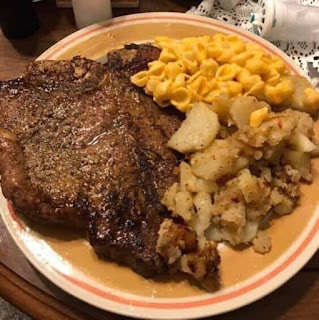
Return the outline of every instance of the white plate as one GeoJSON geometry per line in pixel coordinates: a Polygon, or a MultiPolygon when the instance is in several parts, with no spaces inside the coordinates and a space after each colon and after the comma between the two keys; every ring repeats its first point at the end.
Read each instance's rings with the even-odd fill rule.
{"type": "MultiPolygon", "coordinates": [[[[113,263],[98,260],[85,240],[55,238],[47,227],[41,231],[38,226],[33,229],[14,214],[4,197],[0,194],[0,204],[1,214],[7,228],[18,246],[33,265],[50,280],[65,291],[86,302],[103,309],[117,313],[134,317],[155,319],[188,319],[214,315],[235,309],[257,300],[274,290],[284,283],[303,267],[318,249],[319,239],[319,211],[315,194],[319,184],[317,178],[312,185],[302,187],[303,195],[300,207],[292,215],[279,219],[269,230],[273,240],[273,251],[265,256],[255,254],[250,248],[239,253],[225,247],[221,249],[222,259],[221,272],[222,288],[214,293],[206,293],[183,279],[162,282],[143,279],[127,268],[118,266],[113,263]]],[[[268,42],[254,35],[237,28],[215,20],[177,13],[150,13],[121,17],[83,29],[62,40],[42,54],[38,59],[66,59],[78,54],[94,59],[102,58],[110,49],[119,47],[128,42],[141,42],[151,40],[157,35],[166,35],[177,38],[210,34],[218,32],[239,35],[247,41],[258,43],[271,53],[276,54],[286,61],[293,73],[302,74],[301,69],[292,62],[285,54],[268,42]]]]}

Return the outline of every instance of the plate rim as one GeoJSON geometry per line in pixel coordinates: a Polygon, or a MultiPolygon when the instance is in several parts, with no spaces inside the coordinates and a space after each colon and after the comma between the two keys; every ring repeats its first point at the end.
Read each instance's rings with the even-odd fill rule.
{"type": "MultiPolygon", "coordinates": [[[[46,264],[43,266],[41,261],[38,256],[29,250],[21,238],[20,232],[27,232],[32,235],[33,231],[26,227],[23,222],[14,212],[9,202],[5,200],[2,194],[0,194],[0,213],[7,229],[17,245],[29,261],[37,270],[58,287],[73,296],[87,303],[104,310],[123,315],[141,319],[186,319],[196,319],[209,316],[213,316],[232,311],[254,302],[264,297],[274,291],[285,283],[290,279],[308,262],[318,249],[319,245],[319,203],[317,203],[315,211],[308,224],[292,245],[277,259],[267,267],[260,272],[239,284],[253,282],[253,278],[258,278],[261,274],[269,272],[272,273],[275,265],[286,265],[274,278],[274,281],[268,281],[252,290],[248,291],[248,296],[244,293],[231,305],[226,308],[218,308],[218,310],[212,311],[209,303],[207,306],[183,309],[155,309],[144,307],[136,307],[122,304],[106,299],[102,299],[102,304],[97,299],[93,300],[88,299],[87,292],[80,287],[75,287],[71,282],[67,283],[62,281],[68,278],[63,277],[63,273],[59,271],[50,265],[46,264]],[[296,254],[304,242],[311,239],[302,250],[303,255],[296,254]],[[286,258],[291,255],[295,257],[294,263],[288,263],[286,258]],[[7,202],[7,210],[3,210],[2,206],[2,202],[7,202]],[[253,294],[256,288],[257,293],[253,294]],[[281,273],[284,269],[286,273],[281,273]],[[188,312],[193,311],[191,315],[188,312]],[[105,301],[108,302],[106,307],[105,301]],[[280,263],[284,260],[283,264],[280,263]],[[74,291],[75,288],[78,292],[74,291]]],[[[168,299],[156,298],[159,300],[174,300],[168,299]]],[[[185,300],[188,298],[180,298],[179,300],[185,300]]],[[[232,303],[231,299],[225,303],[232,303]]],[[[146,297],[139,296],[141,300],[146,297]]],[[[227,291],[231,291],[232,287],[227,291]]],[[[109,288],[111,292],[113,288],[109,288]]],[[[117,291],[121,294],[121,290],[117,291]]]]}
{"type": "MultiPolygon", "coordinates": [[[[61,279],[55,279],[52,275],[53,269],[49,270],[41,268],[35,255],[30,252],[23,244],[16,233],[14,225],[9,220],[6,210],[1,210],[1,214],[6,226],[15,242],[33,266],[51,281],[63,290],[76,297],[99,308],[124,315],[138,318],[143,317],[143,318],[176,319],[183,316],[184,311],[184,317],[195,319],[206,316],[216,315],[236,309],[260,299],[271,292],[275,290],[296,274],[310,259],[319,247],[319,240],[317,246],[312,243],[311,249],[298,265],[294,268],[290,266],[290,272],[287,273],[284,280],[273,285],[261,294],[242,301],[226,309],[215,312],[212,310],[205,310],[199,307],[194,310],[195,315],[189,316],[189,311],[194,309],[180,310],[181,312],[176,317],[176,312],[170,316],[162,313],[161,309],[156,309],[156,313],[146,314],[143,312],[151,310],[147,308],[142,308],[139,312],[137,307],[124,308],[112,302],[106,306],[102,306],[95,301],[90,300],[84,292],[80,294],[74,291],[72,286],[66,288],[61,279]]],[[[101,23],[92,25],[88,27],[75,32],[61,40],[41,54],[38,59],[54,58],[54,53],[60,52],[61,48],[67,48],[67,41],[72,45],[81,42],[80,37],[77,41],[76,37],[88,36],[92,32],[109,29],[108,27],[123,23],[129,23],[134,19],[141,17],[148,19],[160,18],[165,16],[168,19],[178,19],[182,22],[187,23],[190,17],[195,21],[208,23],[212,26],[212,21],[221,28],[231,31],[247,38],[253,39],[253,42],[261,43],[266,50],[270,50],[281,57],[292,66],[296,73],[304,75],[304,73],[300,67],[296,65],[294,61],[286,55],[279,49],[267,41],[246,31],[217,20],[203,17],[197,17],[180,13],[173,13],[159,12],[157,13],[140,13],[112,19],[101,23]]],[[[311,221],[319,215],[314,213],[312,217],[311,221]]],[[[317,234],[319,229],[319,218],[316,224],[318,227],[317,234]]],[[[288,250],[275,261],[275,262],[283,256],[288,250]]],[[[298,238],[301,238],[305,228],[298,238]]],[[[318,234],[313,240],[319,238],[318,234]]],[[[19,223],[18,220],[13,223],[19,223]]],[[[77,290],[83,290],[77,287],[77,290]]],[[[317,212],[319,210],[317,205],[317,212]]]]}

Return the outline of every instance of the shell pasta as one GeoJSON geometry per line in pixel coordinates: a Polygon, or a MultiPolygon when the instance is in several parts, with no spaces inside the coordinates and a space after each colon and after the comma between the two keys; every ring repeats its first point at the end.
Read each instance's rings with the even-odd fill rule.
{"type": "Polygon", "coordinates": [[[245,42],[235,35],[216,34],[213,36],[189,37],[178,40],[162,36],[155,38],[155,45],[161,49],[159,59],[148,64],[148,70],[139,72],[131,77],[131,81],[138,87],[142,87],[147,94],[152,95],[155,101],[162,107],[172,105],[184,113],[197,101],[202,101],[208,103],[213,103],[216,97],[226,93],[229,97],[254,96],[275,106],[283,104],[288,100],[292,107],[309,112],[317,111],[319,104],[319,93],[311,87],[310,83],[301,82],[296,77],[292,77],[284,62],[278,57],[271,55],[263,50],[259,45],[245,42]]]}

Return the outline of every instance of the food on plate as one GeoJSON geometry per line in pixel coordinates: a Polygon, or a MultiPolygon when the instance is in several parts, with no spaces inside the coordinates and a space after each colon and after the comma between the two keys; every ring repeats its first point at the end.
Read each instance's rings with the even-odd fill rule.
{"type": "Polygon", "coordinates": [[[168,142],[168,146],[182,153],[185,153],[197,151],[204,149],[214,140],[220,128],[219,120],[218,119],[218,115],[212,110],[207,105],[198,103],[193,106],[189,111],[186,119],[182,124],[178,130],[173,135],[168,142]]]}
{"type": "Polygon", "coordinates": [[[153,96],[154,100],[162,107],[172,105],[184,113],[191,108],[197,100],[211,104],[222,93],[227,94],[232,97],[245,96],[253,96],[270,104],[275,108],[286,107],[312,113],[316,112],[319,107],[319,93],[311,87],[309,81],[302,77],[291,75],[285,63],[279,57],[272,55],[265,51],[258,44],[245,42],[235,35],[216,34],[212,36],[190,37],[177,40],[163,36],[155,37],[155,45],[161,49],[160,57],[148,64],[148,69],[135,74],[131,77],[131,81],[136,85],[143,88],[146,93],[153,96]]]}
{"type": "Polygon", "coordinates": [[[87,230],[90,244],[98,255],[126,265],[145,277],[150,277],[158,274],[182,272],[190,275],[202,284],[209,278],[216,277],[220,260],[216,243],[224,241],[232,245],[251,244],[258,253],[267,253],[274,244],[265,229],[272,217],[290,214],[298,204],[300,196],[299,185],[301,181],[312,182],[311,157],[319,153],[313,130],[313,120],[310,115],[319,109],[319,95],[304,78],[291,75],[282,60],[265,52],[257,45],[243,42],[239,37],[217,34],[213,36],[194,37],[178,40],[162,37],[155,38],[155,46],[131,44],[110,52],[105,65],[80,57],[67,61],[39,61],[30,64],[22,78],[0,82],[0,167],[2,193],[11,203],[16,212],[37,221],[87,230]],[[163,108],[171,104],[177,108],[163,108]]]}
{"type": "Polygon", "coordinates": [[[179,166],[179,181],[174,183],[165,193],[162,202],[171,212],[173,217],[179,216],[203,240],[225,241],[234,246],[251,243],[257,252],[266,253],[272,248],[271,240],[263,230],[272,217],[291,213],[299,203],[299,181],[311,182],[313,178],[311,170],[311,157],[318,154],[318,147],[314,136],[312,115],[319,109],[319,92],[313,88],[307,79],[292,75],[284,62],[279,58],[264,51],[259,45],[245,42],[235,35],[216,34],[212,36],[192,37],[177,40],[166,37],[157,37],[154,44],[161,49],[160,57],[148,64],[148,69],[132,75],[131,80],[136,86],[144,88],[145,93],[152,96],[159,106],[164,107],[172,105],[186,114],[186,118],[167,143],[169,147],[184,154],[185,158],[179,166]]]}
{"type": "Polygon", "coordinates": [[[197,238],[196,233],[188,229],[184,226],[176,224],[170,219],[165,219],[160,227],[156,250],[165,260],[168,265],[177,268],[183,272],[191,275],[197,280],[202,281],[213,276],[216,276],[216,270],[220,259],[217,250],[216,245],[213,241],[208,241],[202,238],[197,238]]]}
{"type": "MultiPolygon", "coordinates": [[[[25,74],[19,79],[0,82],[0,171],[3,194],[12,204],[16,212],[34,220],[88,230],[88,238],[97,254],[128,266],[145,277],[181,270],[190,273],[186,262],[196,256],[204,256],[205,251],[199,244],[196,233],[178,219],[173,219],[161,201],[166,189],[178,179],[172,172],[179,162],[179,155],[165,146],[180,125],[182,117],[173,110],[159,108],[152,99],[131,84],[129,77],[133,74],[147,68],[147,63],[158,58],[160,49],[146,45],[131,45],[109,53],[107,65],[103,65],[85,58],[76,57],[69,61],[38,61],[30,64],[25,74]],[[157,247],[158,233],[163,221],[169,221],[172,241],[177,241],[180,256],[173,262],[165,259],[164,246],[157,247]]],[[[197,278],[202,279],[216,272],[219,258],[215,247],[211,246],[210,253],[200,260],[201,274],[196,273],[197,278]]]]}
{"type": "Polygon", "coordinates": [[[250,115],[250,121],[249,123],[251,127],[259,127],[269,116],[269,109],[266,107],[253,111],[250,115]]]}
{"type": "MultiPolygon", "coordinates": [[[[219,130],[209,145],[203,148],[201,142],[193,145],[192,152],[185,152],[189,159],[189,163],[182,161],[179,167],[180,179],[167,190],[161,202],[171,211],[172,216],[180,216],[204,241],[211,240],[218,242],[225,241],[234,246],[241,244],[253,243],[253,248],[260,253],[267,253],[271,248],[271,240],[264,230],[266,224],[272,217],[290,214],[298,204],[300,196],[299,187],[299,181],[311,182],[313,178],[311,170],[311,152],[317,149],[314,138],[313,121],[309,114],[291,109],[276,113],[272,112],[270,107],[252,97],[224,98],[222,102],[229,106],[227,112],[208,104],[205,109],[202,102],[195,103],[191,110],[187,112],[186,118],[171,139],[177,136],[179,141],[183,141],[183,133],[188,138],[188,131],[184,127],[194,128],[198,119],[189,116],[193,110],[200,107],[207,112],[206,119],[210,112],[221,112],[222,116],[228,118],[228,129],[234,127],[228,135],[221,139],[219,130]],[[247,119],[239,122],[233,121],[231,109],[234,104],[238,109],[241,104],[244,114],[246,108],[252,113],[244,117],[247,119]],[[251,104],[255,104],[255,108],[250,108],[251,104]],[[199,186],[198,181],[202,181],[199,186]]],[[[203,129],[193,132],[192,141],[200,141],[196,135],[205,136],[203,129]]],[[[179,144],[168,145],[180,151],[179,144]]]]}

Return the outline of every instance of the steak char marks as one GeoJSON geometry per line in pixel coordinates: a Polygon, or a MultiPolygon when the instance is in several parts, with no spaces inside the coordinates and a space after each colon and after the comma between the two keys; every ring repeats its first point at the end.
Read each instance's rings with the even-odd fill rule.
{"type": "MultiPolygon", "coordinates": [[[[159,49],[146,45],[130,45],[125,48],[109,53],[107,66],[78,56],[69,61],[38,61],[30,64],[25,75],[19,79],[0,82],[0,170],[2,191],[17,212],[35,220],[77,228],[88,228],[89,240],[97,254],[125,264],[147,277],[168,271],[167,265],[156,250],[159,229],[162,221],[170,215],[160,201],[165,191],[176,179],[173,172],[178,163],[178,156],[166,147],[167,140],[178,128],[182,120],[172,109],[161,109],[151,99],[130,83],[129,76],[147,67],[147,63],[158,58],[159,49]]],[[[183,226],[179,226],[187,232],[192,232],[183,226]]]]}
{"type": "Polygon", "coordinates": [[[169,214],[160,201],[165,191],[176,179],[173,173],[173,168],[179,164],[176,154],[166,148],[166,144],[171,135],[178,129],[181,121],[179,117],[170,114],[168,110],[160,109],[151,99],[132,86],[129,80],[130,75],[147,67],[147,62],[158,58],[158,49],[148,46],[137,47],[131,46],[109,54],[108,61],[106,82],[112,85],[105,85],[104,89],[107,99],[105,103],[111,111],[114,107],[116,123],[114,138],[109,157],[114,164],[107,172],[109,186],[100,191],[102,201],[97,203],[97,209],[92,211],[89,229],[89,235],[90,243],[98,254],[123,262],[145,276],[151,276],[157,273],[162,273],[166,270],[166,266],[155,250],[158,236],[159,226],[169,214]],[[134,53],[130,53],[131,49],[134,53]]]}
{"type": "Polygon", "coordinates": [[[76,58],[71,61],[45,61],[30,63],[26,73],[22,78],[9,81],[0,82],[0,169],[2,190],[5,197],[11,201],[15,210],[33,219],[63,224],[73,227],[86,227],[88,222],[88,213],[85,207],[86,202],[82,195],[84,191],[84,182],[79,171],[86,160],[80,157],[81,151],[95,135],[100,133],[106,123],[101,103],[93,100],[97,86],[105,78],[105,68],[99,64],[85,59],[76,58]]]}

